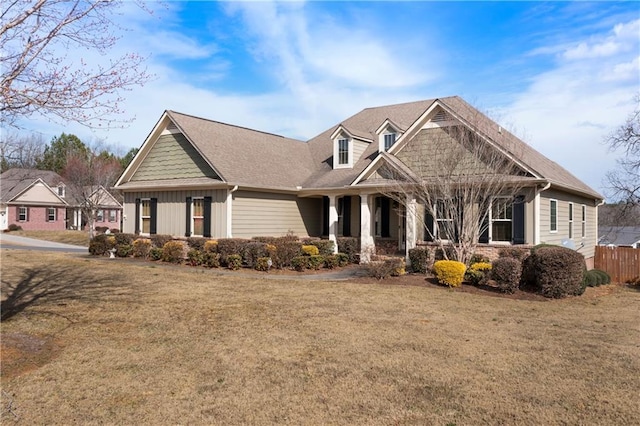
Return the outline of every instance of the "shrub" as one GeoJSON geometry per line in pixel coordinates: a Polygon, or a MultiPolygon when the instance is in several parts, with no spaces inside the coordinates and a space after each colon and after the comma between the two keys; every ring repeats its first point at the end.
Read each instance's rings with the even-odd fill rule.
{"type": "Polygon", "coordinates": [[[113,245],[110,244],[109,236],[104,234],[100,234],[93,237],[90,242],[88,250],[91,255],[97,256],[101,256],[106,254],[109,249],[113,248],[113,245]]]}
{"type": "Polygon", "coordinates": [[[338,237],[337,240],[338,247],[338,251],[347,255],[350,263],[358,263],[359,259],[360,252],[359,243],[359,239],[355,237],[338,237]]]}
{"type": "Polygon", "coordinates": [[[406,263],[404,258],[390,258],[392,259],[387,259],[384,261],[390,265],[392,269],[391,274],[391,276],[401,276],[406,274],[406,263]]]}
{"type": "Polygon", "coordinates": [[[113,235],[114,239],[115,237],[115,242],[116,246],[123,245],[132,245],[133,241],[135,240],[137,236],[133,234],[125,233],[118,233],[113,235]]]}
{"type": "Polygon", "coordinates": [[[447,246],[443,248],[436,248],[434,255],[434,259],[435,261],[446,260],[456,260],[457,256],[456,254],[453,246],[447,246]],[[446,256],[445,258],[445,254],[446,252],[446,256]]]}
{"type": "Polygon", "coordinates": [[[486,262],[478,262],[472,264],[469,269],[475,271],[480,271],[485,273],[491,270],[492,268],[492,263],[486,262]]]}
{"type": "Polygon", "coordinates": [[[599,285],[605,284],[605,285],[610,283],[611,279],[610,275],[606,272],[602,270],[597,269],[593,269],[589,272],[591,272],[598,276],[598,279],[599,285]]]}
{"type": "Polygon", "coordinates": [[[205,244],[208,240],[207,238],[199,237],[190,237],[188,238],[187,239],[187,243],[190,248],[202,251],[204,250],[204,246],[205,244]]]}
{"type": "Polygon", "coordinates": [[[212,268],[216,268],[220,267],[220,259],[219,261],[220,255],[217,253],[208,251],[204,251],[202,254],[203,257],[202,264],[207,267],[212,268]]]}
{"type": "Polygon", "coordinates": [[[170,235],[159,234],[155,234],[150,236],[153,246],[159,248],[163,248],[166,243],[173,240],[173,237],[170,235]]]}
{"type": "Polygon", "coordinates": [[[530,250],[522,248],[514,247],[507,247],[499,250],[498,254],[500,258],[512,258],[516,259],[521,262],[530,254],[530,250]]]}
{"type": "Polygon", "coordinates": [[[17,231],[21,231],[23,230],[22,227],[14,223],[9,225],[7,230],[11,232],[17,231]]]}
{"type": "Polygon", "coordinates": [[[308,256],[308,265],[309,269],[318,270],[323,266],[324,262],[324,256],[318,255],[310,255],[312,256],[308,256]]]}
{"type": "Polygon", "coordinates": [[[317,246],[313,245],[301,245],[301,250],[304,255],[310,256],[314,256],[319,255],[319,250],[317,246]]]}
{"type": "Polygon", "coordinates": [[[338,260],[337,255],[333,254],[329,254],[331,255],[324,256],[324,267],[328,269],[332,269],[336,268],[339,264],[338,260]]]}
{"type": "Polygon", "coordinates": [[[117,245],[116,249],[116,253],[115,253],[117,257],[128,257],[132,254],[133,250],[133,245],[129,244],[119,244],[121,245],[117,245]]]}
{"type": "Polygon", "coordinates": [[[297,256],[292,259],[291,264],[291,265],[295,270],[300,272],[305,270],[308,266],[309,258],[308,256],[297,256]]]}
{"type": "Polygon", "coordinates": [[[476,263],[472,263],[465,273],[465,280],[474,285],[479,285],[486,278],[492,267],[491,263],[481,261],[476,263]]]}
{"type": "Polygon", "coordinates": [[[272,263],[271,259],[268,257],[258,257],[255,263],[255,269],[259,271],[267,271],[269,270],[272,263]]]}
{"type": "Polygon", "coordinates": [[[411,268],[413,272],[425,274],[427,271],[427,267],[429,256],[429,252],[427,248],[421,247],[417,247],[409,250],[409,257],[411,268]]]}
{"type": "Polygon", "coordinates": [[[97,226],[94,228],[96,232],[100,233],[104,233],[109,229],[108,226],[97,226]]]}
{"type": "Polygon", "coordinates": [[[152,243],[150,239],[142,238],[138,238],[133,243],[133,248],[132,253],[134,257],[147,259],[149,256],[149,254],[152,247],[152,243]]]}
{"type": "Polygon", "coordinates": [[[276,248],[270,248],[269,254],[272,258],[273,264],[276,268],[280,269],[284,268],[291,267],[293,259],[301,254],[301,244],[298,240],[293,240],[291,236],[286,236],[275,239],[273,246],[276,248]]]}
{"type": "Polygon", "coordinates": [[[349,256],[343,253],[338,253],[336,254],[335,254],[337,262],[339,267],[344,267],[348,265],[349,263],[349,256]]]}
{"type": "Polygon", "coordinates": [[[478,263],[490,263],[490,259],[486,256],[479,253],[474,253],[471,257],[470,261],[470,265],[478,263]]]}
{"type": "Polygon", "coordinates": [[[113,234],[119,233],[121,232],[120,229],[116,228],[111,228],[110,231],[113,234]]]}
{"type": "Polygon", "coordinates": [[[244,263],[246,263],[249,268],[254,268],[258,259],[264,257],[268,257],[267,247],[266,249],[267,244],[261,242],[253,241],[249,241],[244,244],[242,255],[244,263]]]}
{"type": "Polygon", "coordinates": [[[568,248],[557,246],[550,247],[541,247],[532,252],[527,260],[531,259],[529,265],[533,270],[535,289],[540,292],[543,296],[551,298],[560,298],[569,295],[579,295],[583,293],[585,288],[584,278],[585,264],[584,259],[582,255],[568,248]]]}
{"type": "Polygon", "coordinates": [[[445,284],[451,287],[457,287],[461,285],[463,281],[466,269],[466,267],[464,263],[452,260],[439,260],[434,263],[433,270],[436,277],[441,284],[445,284]]]}
{"type": "Polygon", "coordinates": [[[324,256],[328,256],[334,254],[334,242],[330,240],[326,239],[313,239],[315,240],[308,239],[303,240],[303,244],[308,245],[312,245],[318,248],[319,254],[324,256]]]}
{"type": "Polygon", "coordinates": [[[218,241],[216,240],[207,240],[204,245],[203,250],[204,251],[210,253],[218,253],[218,241]]]}
{"type": "Polygon", "coordinates": [[[236,254],[232,254],[227,256],[227,267],[232,270],[238,270],[241,268],[242,264],[242,258],[240,255],[236,254]]]}
{"type": "Polygon", "coordinates": [[[393,265],[383,260],[378,260],[376,261],[370,261],[366,266],[366,271],[369,276],[380,280],[385,279],[391,276],[393,269],[393,265]]]}
{"type": "Polygon", "coordinates": [[[173,240],[166,243],[165,244],[162,249],[162,260],[166,262],[179,263],[183,260],[184,256],[184,251],[185,247],[181,241],[173,240]]]}
{"type": "Polygon", "coordinates": [[[514,293],[519,287],[522,265],[520,261],[513,257],[502,257],[497,259],[492,263],[492,267],[490,271],[490,276],[496,283],[499,289],[506,293],[514,293]]]}
{"type": "Polygon", "coordinates": [[[587,287],[595,287],[601,285],[601,279],[599,275],[593,270],[590,270],[585,272],[584,277],[584,285],[587,287]]]}
{"type": "Polygon", "coordinates": [[[161,248],[155,247],[153,247],[150,249],[149,256],[150,259],[155,261],[160,260],[162,259],[163,249],[161,248]]]}
{"type": "Polygon", "coordinates": [[[224,238],[218,240],[217,249],[220,256],[220,261],[222,265],[229,266],[228,257],[232,255],[237,255],[241,257],[244,246],[251,240],[236,238],[224,238]]]}
{"type": "Polygon", "coordinates": [[[204,260],[203,252],[197,249],[193,248],[191,248],[187,253],[187,261],[189,265],[194,266],[199,266],[203,264],[204,260]]]}

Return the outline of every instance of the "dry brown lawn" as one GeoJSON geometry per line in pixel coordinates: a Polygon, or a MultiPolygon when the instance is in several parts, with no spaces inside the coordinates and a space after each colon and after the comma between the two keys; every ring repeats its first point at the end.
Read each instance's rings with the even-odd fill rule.
{"type": "Polygon", "coordinates": [[[66,230],[60,231],[29,231],[23,230],[21,231],[14,231],[10,233],[13,235],[17,235],[32,238],[61,243],[70,244],[88,247],[89,243],[89,236],[87,231],[66,230]]]}
{"type": "Polygon", "coordinates": [[[428,425],[635,424],[640,417],[640,292],[620,285],[588,289],[585,296],[557,301],[518,300],[431,287],[398,285],[399,279],[377,283],[308,281],[287,279],[257,279],[240,274],[224,276],[200,269],[51,253],[2,250],[2,424],[126,424],[415,424],[428,425]]]}

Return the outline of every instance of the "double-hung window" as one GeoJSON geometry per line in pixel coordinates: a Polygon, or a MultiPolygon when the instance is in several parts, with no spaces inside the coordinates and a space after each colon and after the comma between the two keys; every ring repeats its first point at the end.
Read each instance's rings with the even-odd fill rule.
{"type": "Polygon", "coordinates": [[[20,222],[24,222],[28,221],[28,208],[23,206],[22,206],[18,208],[18,219],[20,222]]]}
{"type": "Polygon", "coordinates": [[[384,150],[387,151],[392,147],[395,142],[396,138],[396,134],[394,133],[386,133],[388,134],[384,134],[384,150]]]}
{"type": "Polygon", "coordinates": [[[573,213],[574,215],[573,209],[574,205],[571,201],[568,205],[569,211],[569,225],[568,236],[571,240],[573,237],[573,230],[574,220],[573,213]]]}
{"type": "Polygon", "coordinates": [[[194,236],[203,236],[204,232],[204,198],[193,198],[192,203],[192,227],[194,236]]]}
{"type": "Polygon", "coordinates": [[[52,222],[56,221],[56,215],[57,209],[55,208],[49,207],[51,208],[47,208],[47,220],[48,222],[52,222]]]}
{"type": "Polygon", "coordinates": [[[451,213],[443,200],[437,200],[436,205],[436,230],[436,237],[441,240],[454,240],[454,224],[453,218],[451,213]]]}
{"type": "Polygon", "coordinates": [[[109,210],[108,217],[109,222],[116,222],[117,220],[117,210],[109,210]]]}
{"type": "Polygon", "coordinates": [[[338,164],[342,165],[346,165],[349,164],[349,139],[343,138],[338,140],[338,164]]]}
{"type": "Polygon", "coordinates": [[[150,199],[140,199],[140,227],[141,233],[146,234],[150,234],[151,224],[151,210],[150,199]]]}
{"type": "Polygon", "coordinates": [[[100,209],[98,209],[96,213],[96,221],[99,222],[104,222],[104,210],[100,209]]]}
{"type": "Polygon", "coordinates": [[[557,232],[558,228],[557,227],[557,200],[550,200],[550,232],[557,232]]]}
{"type": "Polygon", "coordinates": [[[491,219],[491,241],[510,242],[512,241],[513,218],[513,204],[511,198],[503,197],[497,197],[492,200],[491,219]]]}

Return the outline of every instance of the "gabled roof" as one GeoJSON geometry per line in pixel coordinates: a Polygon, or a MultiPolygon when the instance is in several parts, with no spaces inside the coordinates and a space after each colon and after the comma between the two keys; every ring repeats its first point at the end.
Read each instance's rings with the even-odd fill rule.
{"type": "MultiPolygon", "coordinates": [[[[33,169],[28,169],[14,168],[4,172],[0,176],[0,202],[4,203],[8,203],[28,189],[38,181],[42,182],[50,188],[55,187],[60,183],[64,183],[62,177],[53,171],[33,169]]],[[[61,198],[61,202],[66,204],[65,200],[61,198]]],[[[56,196],[58,192],[52,191],[56,196]]]]}

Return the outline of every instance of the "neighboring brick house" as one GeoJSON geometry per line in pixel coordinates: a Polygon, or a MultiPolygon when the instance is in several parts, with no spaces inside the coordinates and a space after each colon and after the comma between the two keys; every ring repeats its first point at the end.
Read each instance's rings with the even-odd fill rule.
{"type": "MultiPolygon", "coordinates": [[[[509,245],[562,244],[568,241],[589,260],[593,258],[597,237],[597,208],[603,197],[560,166],[542,155],[457,96],[365,109],[306,142],[170,111],[164,112],[115,186],[124,196],[124,231],[143,235],[166,234],[177,236],[233,237],[278,236],[292,231],[300,236],[324,237],[335,241],[339,236],[359,237],[363,256],[392,247],[405,252],[416,245],[438,237],[438,223],[446,219],[426,216],[427,209],[417,200],[412,200],[410,212],[389,198],[382,167],[386,166],[418,177],[426,175],[416,169],[417,158],[427,165],[435,139],[447,137],[449,125],[471,132],[520,167],[515,174],[505,175],[505,179],[517,179],[523,186],[519,196],[497,213],[488,213],[488,223],[479,239],[479,251],[485,252],[509,245]],[[419,222],[425,223],[425,230],[417,226],[419,222]]],[[[506,198],[498,194],[488,194],[493,199],[506,198]]]]}
{"type": "MultiPolygon", "coordinates": [[[[0,230],[7,230],[10,224],[15,224],[26,230],[50,230],[83,229],[87,221],[82,217],[81,200],[71,192],[61,176],[52,171],[32,169],[21,169],[15,168],[6,171],[0,175],[0,230]]],[[[100,208],[96,213],[97,220],[95,226],[106,226],[113,228],[120,229],[122,206],[116,199],[103,188],[97,188],[94,192],[100,195],[105,201],[101,203],[100,208]],[[105,192],[108,196],[102,196],[105,192]]]]}

